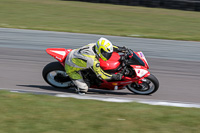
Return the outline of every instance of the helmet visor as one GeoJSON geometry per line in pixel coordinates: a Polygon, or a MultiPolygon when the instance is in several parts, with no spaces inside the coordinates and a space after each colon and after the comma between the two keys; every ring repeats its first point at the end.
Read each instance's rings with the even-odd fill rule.
{"type": "Polygon", "coordinates": [[[101,54],[108,60],[109,60],[112,54],[113,53],[109,53],[105,51],[102,49],[101,50],[101,54]]]}

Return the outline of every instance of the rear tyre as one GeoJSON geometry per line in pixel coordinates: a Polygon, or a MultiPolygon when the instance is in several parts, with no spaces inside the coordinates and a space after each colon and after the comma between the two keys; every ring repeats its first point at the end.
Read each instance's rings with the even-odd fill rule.
{"type": "Polygon", "coordinates": [[[127,85],[128,90],[129,90],[134,93],[137,94],[144,95],[148,95],[154,93],[158,90],[159,86],[159,82],[158,80],[154,75],[150,74],[148,77],[144,78],[143,83],[139,84],[134,82],[134,83],[127,85]]]}
{"type": "Polygon", "coordinates": [[[71,86],[72,84],[72,82],[70,78],[66,73],[64,67],[58,62],[52,62],[48,64],[44,67],[44,68],[42,72],[43,77],[46,82],[52,86],[56,88],[67,88],[71,86]]]}

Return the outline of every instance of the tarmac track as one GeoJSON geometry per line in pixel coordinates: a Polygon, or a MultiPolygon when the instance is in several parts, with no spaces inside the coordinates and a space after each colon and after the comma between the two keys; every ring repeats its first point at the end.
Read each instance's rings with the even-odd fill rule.
{"type": "MultiPolygon", "coordinates": [[[[147,96],[136,95],[126,90],[114,91],[98,90],[90,89],[88,95],[106,96],[111,97],[148,99],[161,100],[185,102],[196,103],[200,104],[200,55],[200,42],[173,41],[167,40],[143,39],[123,37],[105,36],[106,37],[116,44],[123,45],[136,50],[140,50],[144,52],[150,65],[150,72],[156,76],[159,80],[160,84],[159,90],[154,94],[147,96]]],[[[54,32],[40,31],[24,30],[0,28],[0,89],[18,89],[30,91],[40,91],[48,93],[71,94],[75,94],[74,89],[57,89],[50,86],[43,81],[41,72],[44,66],[48,63],[56,60],[45,53],[44,49],[50,47],[54,47],[75,48],[97,40],[101,36],[99,35],[78,34],[70,33],[54,32]]]]}

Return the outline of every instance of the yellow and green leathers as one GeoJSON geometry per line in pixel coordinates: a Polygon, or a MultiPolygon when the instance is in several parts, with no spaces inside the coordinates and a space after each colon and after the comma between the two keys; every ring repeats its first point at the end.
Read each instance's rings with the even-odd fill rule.
{"type": "Polygon", "coordinates": [[[65,68],[66,72],[70,77],[73,80],[77,80],[82,79],[82,77],[79,71],[85,69],[90,68],[94,71],[97,76],[107,80],[112,78],[112,75],[109,74],[105,72],[101,69],[99,59],[98,61],[97,56],[95,52],[95,43],[90,43],[92,44],[89,44],[80,48],[72,50],[67,57],[65,63],[65,68]]]}

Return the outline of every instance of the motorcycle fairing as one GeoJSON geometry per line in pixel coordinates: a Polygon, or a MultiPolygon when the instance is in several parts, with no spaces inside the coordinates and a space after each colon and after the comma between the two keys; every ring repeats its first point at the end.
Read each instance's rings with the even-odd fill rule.
{"type": "Polygon", "coordinates": [[[145,66],[131,65],[130,65],[135,71],[136,77],[140,77],[140,78],[149,76],[150,73],[145,66]]]}
{"type": "Polygon", "coordinates": [[[99,59],[100,63],[100,67],[104,70],[114,70],[118,68],[120,64],[120,60],[119,62],[120,58],[120,56],[117,52],[113,52],[112,55],[109,60],[105,61],[104,62],[101,58],[99,59]]]}
{"type": "Polygon", "coordinates": [[[71,53],[72,49],[58,48],[50,48],[46,49],[46,52],[50,55],[52,56],[60,62],[62,63],[62,61],[63,63],[66,57],[69,53],[70,51],[71,53]]]}
{"type": "Polygon", "coordinates": [[[140,77],[140,78],[147,74],[149,72],[147,70],[143,69],[135,69],[137,68],[134,69],[136,73],[136,76],[140,77]]]}
{"type": "MultiPolygon", "coordinates": [[[[99,87],[98,88],[104,89],[108,88],[108,90],[118,90],[125,89],[126,85],[130,84],[131,82],[132,84],[132,80],[126,81],[110,81],[108,84],[108,81],[104,80],[103,81],[99,87]]],[[[93,88],[94,87],[95,89],[95,86],[90,86],[93,88]]]]}

